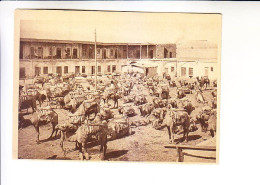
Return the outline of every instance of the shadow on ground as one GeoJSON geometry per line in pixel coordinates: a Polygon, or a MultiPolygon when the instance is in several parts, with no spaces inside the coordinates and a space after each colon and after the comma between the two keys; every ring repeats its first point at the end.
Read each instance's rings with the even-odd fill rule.
{"type": "Polygon", "coordinates": [[[129,151],[127,150],[118,150],[116,151],[108,152],[106,155],[106,159],[108,159],[108,160],[113,158],[117,158],[124,155],[129,151]]]}

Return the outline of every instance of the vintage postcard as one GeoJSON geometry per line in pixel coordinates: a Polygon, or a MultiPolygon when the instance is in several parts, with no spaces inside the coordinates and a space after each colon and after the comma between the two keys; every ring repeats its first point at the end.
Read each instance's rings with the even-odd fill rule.
{"type": "Polygon", "coordinates": [[[133,12],[53,10],[15,10],[14,92],[13,157],[20,159],[64,159],[68,160],[113,161],[170,162],[201,163],[218,163],[219,144],[220,71],[222,14],[133,12]]]}

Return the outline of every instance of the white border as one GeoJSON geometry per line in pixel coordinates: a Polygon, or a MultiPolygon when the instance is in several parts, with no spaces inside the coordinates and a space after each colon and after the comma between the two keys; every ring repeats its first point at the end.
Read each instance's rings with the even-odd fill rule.
{"type": "Polygon", "coordinates": [[[259,170],[256,165],[259,165],[259,135],[260,125],[258,116],[260,99],[258,95],[260,75],[260,27],[259,23],[260,13],[260,2],[146,2],[142,2],[1,2],[1,160],[2,184],[44,184],[77,184],[81,183],[110,184],[164,184],[168,183],[189,184],[218,184],[223,183],[240,184],[259,184],[259,170]],[[51,8],[59,9],[63,8],[76,9],[103,10],[140,11],[173,12],[223,13],[223,18],[221,73],[221,107],[220,130],[220,152],[219,165],[189,165],[150,163],[97,163],[50,161],[12,160],[12,124],[13,60],[13,33],[14,12],[15,8],[51,8]]]}

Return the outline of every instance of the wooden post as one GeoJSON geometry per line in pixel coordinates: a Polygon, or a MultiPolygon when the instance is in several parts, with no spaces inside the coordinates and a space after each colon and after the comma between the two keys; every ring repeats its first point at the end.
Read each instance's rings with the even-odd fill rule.
{"type": "Polygon", "coordinates": [[[177,153],[176,163],[177,162],[183,162],[184,160],[184,156],[182,152],[182,149],[178,147],[176,147],[177,153]]]}
{"type": "Polygon", "coordinates": [[[178,73],[177,62],[179,61],[176,61],[176,72],[175,76],[178,77],[178,73]]]}
{"type": "Polygon", "coordinates": [[[128,43],[127,45],[127,60],[128,58],[128,43]]]}
{"type": "Polygon", "coordinates": [[[73,47],[71,42],[71,52],[70,50],[71,60],[72,58],[72,53],[73,53],[72,49],[73,47]]]}
{"type": "Polygon", "coordinates": [[[142,55],[141,49],[142,51],[142,46],[140,44],[140,60],[141,58],[141,53],[142,55]]]}
{"type": "Polygon", "coordinates": [[[148,47],[148,43],[147,46],[147,60],[149,58],[148,53],[149,52],[148,47]]]}
{"type": "Polygon", "coordinates": [[[97,50],[96,46],[97,48],[96,43],[96,28],[95,30],[95,88],[97,91],[97,55],[96,48],[97,50]]]}
{"type": "Polygon", "coordinates": [[[53,45],[51,43],[51,59],[53,59],[53,45]]]}
{"type": "Polygon", "coordinates": [[[156,46],[155,51],[155,57],[157,60],[157,44],[154,46],[156,46]]]}

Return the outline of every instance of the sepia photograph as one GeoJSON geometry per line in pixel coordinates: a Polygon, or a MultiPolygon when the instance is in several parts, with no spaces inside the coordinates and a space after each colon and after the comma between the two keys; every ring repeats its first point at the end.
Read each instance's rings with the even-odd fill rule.
{"type": "Polygon", "coordinates": [[[14,45],[19,54],[14,60],[14,65],[19,73],[14,80],[15,93],[14,98],[14,126],[13,136],[15,145],[13,149],[14,155],[19,159],[107,161],[173,162],[194,163],[218,163],[219,148],[220,88],[220,67],[222,18],[222,14],[179,13],[98,11],[46,10],[15,10],[15,17],[16,31],[19,36],[19,43],[14,45]]]}

